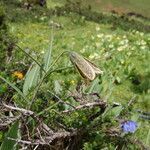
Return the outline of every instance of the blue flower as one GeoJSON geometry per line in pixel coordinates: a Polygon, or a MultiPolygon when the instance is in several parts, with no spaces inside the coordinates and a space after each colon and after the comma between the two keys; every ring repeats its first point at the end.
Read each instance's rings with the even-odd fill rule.
{"type": "Polygon", "coordinates": [[[132,121],[126,121],[122,123],[121,122],[121,127],[123,131],[123,132],[128,133],[134,133],[136,130],[138,126],[136,122],[132,121]]]}

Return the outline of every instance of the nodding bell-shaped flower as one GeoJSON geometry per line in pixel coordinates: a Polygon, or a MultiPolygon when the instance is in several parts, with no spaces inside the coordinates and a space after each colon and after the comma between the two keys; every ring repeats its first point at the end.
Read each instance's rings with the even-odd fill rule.
{"type": "Polygon", "coordinates": [[[70,52],[69,55],[71,61],[75,66],[78,70],[81,76],[86,79],[91,80],[91,81],[95,79],[96,75],[101,74],[103,74],[103,70],[102,72],[95,64],[91,62],[87,59],[78,54],[79,53],[74,52],[70,52]]]}

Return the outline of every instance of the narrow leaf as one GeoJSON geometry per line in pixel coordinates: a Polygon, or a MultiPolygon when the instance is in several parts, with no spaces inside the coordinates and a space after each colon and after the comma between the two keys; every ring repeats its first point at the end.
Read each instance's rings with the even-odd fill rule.
{"type": "Polygon", "coordinates": [[[6,137],[5,137],[3,142],[0,148],[0,150],[14,150],[14,148],[16,143],[17,142],[8,138],[10,138],[17,139],[18,137],[19,125],[19,121],[16,121],[10,128],[7,134],[6,133],[6,137]]]}
{"type": "Polygon", "coordinates": [[[55,80],[54,83],[54,87],[55,93],[59,95],[61,93],[62,89],[60,84],[58,80],[55,80]]]}
{"type": "Polygon", "coordinates": [[[112,118],[110,119],[114,118],[118,117],[123,109],[123,107],[121,106],[116,106],[118,107],[114,107],[109,110],[108,111],[106,115],[110,118],[112,118]]]}
{"type": "Polygon", "coordinates": [[[0,79],[1,79],[14,89],[16,91],[17,91],[18,94],[26,101],[28,101],[25,96],[19,88],[18,88],[12,83],[7,80],[1,76],[0,75],[0,79]]]}
{"type": "Polygon", "coordinates": [[[33,64],[29,69],[25,77],[25,79],[23,87],[23,91],[24,95],[27,95],[28,94],[30,89],[34,87],[38,84],[38,82],[40,75],[40,68],[37,64],[33,64]]]}
{"type": "Polygon", "coordinates": [[[53,35],[51,32],[51,42],[49,47],[45,53],[44,58],[44,70],[47,71],[48,71],[51,63],[51,57],[52,47],[53,39],[53,35]]]}
{"type": "Polygon", "coordinates": [[[94,92],[99,93],[100,93],[101,89],[101,85],[99,83],[100,80],[97,78],[92,82],[92,84],[88,90],[88,93],[96,93],[94,92]]]}
{"type": "Polygon", "coordinates": [[[146,141],[146,145],[150,145],[150,128],[149,131],[147,135],[146,141]]]}

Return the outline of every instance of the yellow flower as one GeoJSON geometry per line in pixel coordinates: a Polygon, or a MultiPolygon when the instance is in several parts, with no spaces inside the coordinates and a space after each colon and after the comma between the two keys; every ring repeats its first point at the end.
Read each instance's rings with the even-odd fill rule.
{"type": "Polygon", "coordinates": [[[22,72],[18,71],[14,71],[16,72],[13,72],[13,76],[21,80],[21,78],[22,80],[24,76],[22,72]]]}
{"type": "Polygon", "coordinates": [[[74,82],[76,81],[72,80],[69,82],[74,85],[76,83],[74,82]]]}

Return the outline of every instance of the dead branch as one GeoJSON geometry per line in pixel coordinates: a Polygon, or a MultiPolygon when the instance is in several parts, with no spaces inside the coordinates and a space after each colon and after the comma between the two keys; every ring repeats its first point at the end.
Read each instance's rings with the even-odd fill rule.
{"type": "Polygon", "coordinates": [[[17,120],[22,116],[20,114],[19,116],[13,117],[11,117],[0,119],[0,128],[6,127],[17,120]]]}
{"type": "Polygon", "coordinates": [[[16,139],[8,137],[8,139],[15,141],[18,143],[28,145],[49,145],[55,140],[61,139],[70,138],[73,136],[76,136],[77,134],[77,130],[74,130],[74,132],[69,132],[63,131],[57,132],[50,136],[45,137],[41,137],[43,138],[42,140],[36,139],[32,141],[28,141],[19,139],[16,139]]]}
{"type": "Polygon", "coordinates": [[[34,112],[29,110],[27,110],[23,108],[16,107],[8,105],[4,103],[3,102],[3,106],[7,108],[7,109],[20,111],[22,113],[25,115],[29,116],[34,115],[34,112]]]}
{"type": "Polygon", "coordinates": [[[50,91],[48,89],[48,92],[54,96],[57,100],[58,101],[63,104],[65,104],[72,107],[73,108],[74,108],[76,107],[70,104],[71,103],[66,102],[56,95],[50,91]]]}
{"type": "Polygon", "coordinates": [[[95,102],[83,104],[76,107],[74,109],[62,111],[62,113],[68,113],[73,112],[77,110],[83,109],[87,109],[92,108],[96,106],[99,106],[103,108],[106,104],[104,101],[98,101],[100,102],[95,102]]]}
{"type": "MultiPolygon", "coordinates": [[[[46,124],[41,121],[33,111],[24,109],[25,108],[21,108],[8,105],[4,103],[3,102],[3,106],[8,109],[13,110],[20,111],[23,115],[30,116],[31,116],[35,119],[36,119],[39,124],[39,126],[40,124],[44,132],[50,135],[54,133],[53,132],[46,124]]],[[[13,120],[11,123],[14,122],[13,120]]]]}
{"type": "Polygon", "coordinates": [[[40,141],[39,140],[35,141],[31,142],[33,141],[28,141],[17,139],[12,138],[8,137],[9,140],[16,141],[18,143],[29,145],[40,145],[38,144],[43,145],[47,145],[47,143],[40,141]]]}

